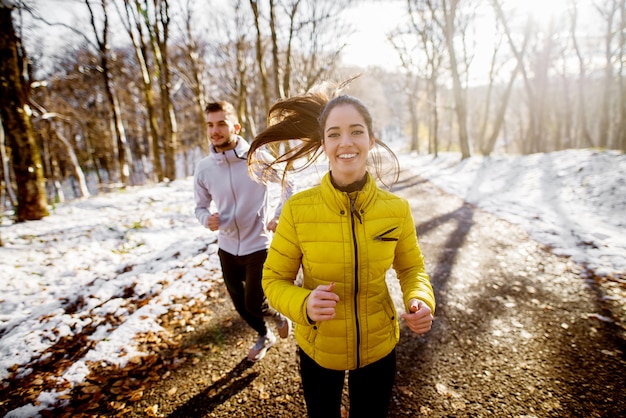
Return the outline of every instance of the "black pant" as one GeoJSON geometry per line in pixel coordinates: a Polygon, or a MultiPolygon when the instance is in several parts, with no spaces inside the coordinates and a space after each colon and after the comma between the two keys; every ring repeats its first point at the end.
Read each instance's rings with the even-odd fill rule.
{"type": "Polygon", "coordinates": [[[272,315],[275,311],[270,309],[262,288],[261,282],[263,265],[267,256],[267,250],[258,251],[248,255],[240,256],[236,256],[220,249],[218,251],[224,280],[236,310],[243,319],[260,335],[265,335],[268,331],[263,317],[272,315]]]}
{"type": "MultiPolygon", "coordinates": [[[[349,413],[349,418],[383,418],[387,416],[396,370],[396,355],[394,349],[390,354],[378,361],[361,368],[348,371],[349,413]]],[[[299,349],[300,363],[300,371],[309,418],[340,418],[341,402],[345,375],[345,371],[339,371],[323,368],[312,359],[299,349]]]]}

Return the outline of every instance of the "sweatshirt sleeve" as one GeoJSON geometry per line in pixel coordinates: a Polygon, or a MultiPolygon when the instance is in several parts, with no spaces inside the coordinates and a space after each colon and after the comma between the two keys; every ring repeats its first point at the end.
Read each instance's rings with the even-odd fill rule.
{"type": "Polygon", "coordinates": [[[422,301],[428,305],[434,315],[436,304],[433,289],[428,275],[425,269],[424,257],[419,246],[415,230],[415,226],[408,202],[405,202],[406,212],[405,220],[396,250],[393,266],[397,274],[402,291],[405,308],[408,313],[408,304],[411,299],[415,298],[422,301]]]}
{"type": "Polygon", "coordinates": [[[195,215],[201,225],[206,228],[208,219],[211,214],[209,208],[212,202],[212,197],[202,177],[203,171],[199,168],[197,168],[194,178],[194,197],[196,206],[195,207],[195,215]]]}
{"type": "Polygon", "coordinates": [[[293,194],[294,188],[293,182],[291,178],[288,173],[285,173],[281,183],[282,188],[281,197],[280,201],[275,210],[275,217],[280,217],[284,204],[293,194]]]}
{"type": "Polygon", "coordinates": [[[276,218],[280,217],[284,203],[293,195],[294,187],[291,177],[288,172],[284,171],[284,164],[271,164],[272,158],[266,151],[258,150],[255,154],[254,162],[251,164],[249,168],[255,181],[263,183],[271,182],[276,183],[281,185],[281,198],[274,212],[276,218]]]}

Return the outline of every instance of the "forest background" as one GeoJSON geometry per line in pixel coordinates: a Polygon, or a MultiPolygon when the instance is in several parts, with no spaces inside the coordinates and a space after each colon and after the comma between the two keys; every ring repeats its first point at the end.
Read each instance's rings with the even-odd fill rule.
{"type": "Polygon", "coordinates": [[[323,81],[341,81],[362,73],[350,86],[349,93],[360,97],[372,108],[380,139],[405,137],[407,149],[436,156],[440,151],[458,151],[463,159],[473,155],[526,154],[575,148],[626,149],[625,50],[626,0],[555,0],[550,2],[489,0],[419,0],[397,1],[353,0],[0,0],[0,148],[2,159],[0,185],[0,222],[36,220],[48,215],[49,205],[131,185],[163,182],[192,175],[195,164],[207,151],[204,109],[207,101],[228,100],[235,103],[248,140],[266,125],[267,110],[276,100],[304,92],[323,81]],[[384,35],[397,59],[391,60],[373,48],[362,51],[363,66],[345,61],[345,53],[363,17],[358,12],[366,7],[383,22],[388,15],[395,20],[384,35]]]}

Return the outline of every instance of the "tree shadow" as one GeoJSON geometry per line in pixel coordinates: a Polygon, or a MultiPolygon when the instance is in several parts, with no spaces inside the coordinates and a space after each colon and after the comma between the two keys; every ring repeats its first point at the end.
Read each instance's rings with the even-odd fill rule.
{"type": "MultiPolygon", "coordinates": [[[[590,411],[589,415],[620,416],[624,409],[624,402],[606,395],[602,388],[610,388],[615,393],[622,393],[626,382],[617,370],[623,369],[623,352],[615,349],[624,346],[611,341],[611,324],[592,324],[583,316],[572,314],[578,310],[577,300],[586,298],[574,290],[563,294],[560,287],[577,273],[550,268],[560,260],[546,248],[539,246],[519,247],[524,237],[510,238],[496,234],[508,231],[504,228],[491,230],[487,223],[496,218],[482,216],[484,212],[465,202],[457,208],[416,225],[418,236],[437,234],[442,250],[429,261],[434,264],[430,274],[437,301],[436,319],[429,335],[401,339],[396,350],[400,362],[390,416],[418,414],[423,410],[453,407],[447,397],[458,396],[467,408],[459,415],[474,416],[475,411],[492,410],[497,415],[519,414],[530,407],[538,410],[546,405],[548,395],[556,398],[558,416],[583,416],[580,411],[590,411]],[[455,287],[459,273],[486,277],[476,280],[472,287],[455,287]],[[534,381],[550,383],[533,385],[533,379],[522,379],[523,374],[535,376],[534,381]],[[477,259],[459,256],[473,249],[477,259]],[[468,237],[474,224],[479,227],[477,236],[468,237]],[[595,364],[589,351],[601,359],[601,364],[595,364]],[[464,260],[470,260],[471,265],[459,265],[464,260]],[[524,331],[533,338],[523,338],[524,331]],[[463,299],[462,292],[468,292],[469,296],[463,299]],[[437,388],[430,392],[423,387],[437,388]]],[[[598,312],[598,301],[592,300],[592,305],[582,312],[598,312]]]]}
{"type": "Polygon", "coordinates": [[[224,376],[186,402],[167,416],[170,418],[183,418],[204,416],[233,396],[240,392],[253,382],[260,373],[256,371],[247,373],[248,369],[254,364],[244,358],[230,371],[224,376]]]}
{"type": "Polygon", "coordinates": [[[391,191],[395,193],[408,188],[414,187],[420,184],[428,182],[428,180],[422,177],[418,176],[412,176],[414,177],[409,177],[402,179],[398,181],[391,187],[391,191]]]}
{"type": "MultiPolygon", "coordinates": [[[[416,230],[418,237],[425,235],[430,232],[449,222],[455,222],[456,226],[452,232],[448,233],[444,232],[448,237],[444,246],[445,250],[438,257],[434,262],[435,266],[434,270],[429,273],[434,290],[440,291],[440,295],[437,296],[438,301],[444,302],[445,296],[445,289],[456,259],[459,252],[465,241],[468,234],[472,227],[475,207],[465,201],[461,206],[454,210],[440,216],[431,219],[416,226],[416,230]]],[[[445,308],[445,303],[441,303],[441,307],[445,308]]]]}

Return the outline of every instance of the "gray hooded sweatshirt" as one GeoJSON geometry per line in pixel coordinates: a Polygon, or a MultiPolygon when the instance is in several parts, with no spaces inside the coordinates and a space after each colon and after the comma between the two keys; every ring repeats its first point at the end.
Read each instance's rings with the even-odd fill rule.
{"type": "MultiPolygon", "coordinates": [[[[211,153],[197,164],[194,175],[195,215],[201,225],[207,227],[207,220],[211,215],[210,206],[213,201],[219,215],[218,247],[231,254],[239,256],[247,255],[257,251],[269,248],[271,236],[266,226],[268,220],[266,216],[268,205],[268,186],[254,180],[249,176],[247,160],[249,145],[243,137],[237,136],[237,144],[235,148],[224,152],[217,152],[211,144],[210,149],[211,153]]],[[[288,180],[283,183],[282,195],[279,204],[275,210],[275,216],[279,216],[284,202],[293,192],[292,183],[288,180]]],[[[275,179],[281,179],[277,174],[275,179]]]]}

